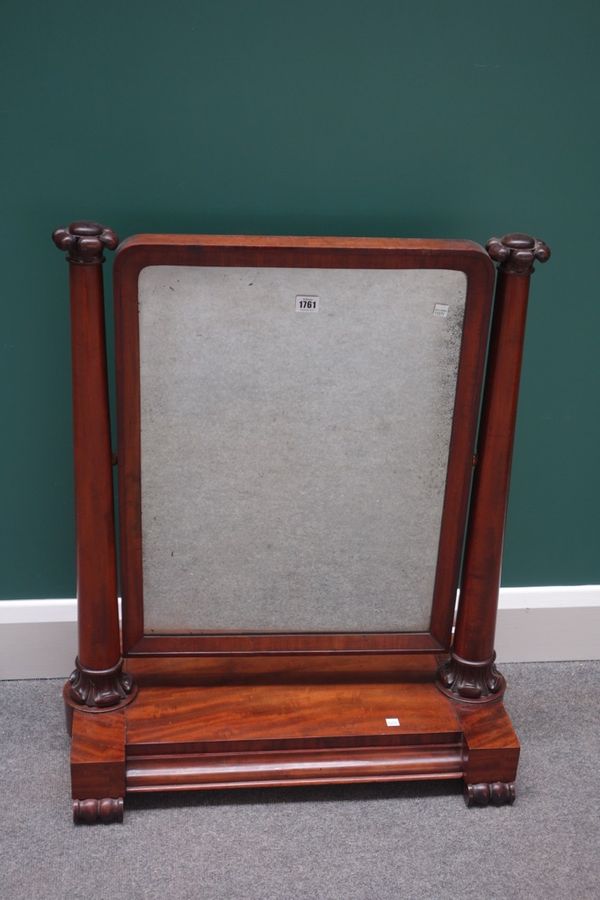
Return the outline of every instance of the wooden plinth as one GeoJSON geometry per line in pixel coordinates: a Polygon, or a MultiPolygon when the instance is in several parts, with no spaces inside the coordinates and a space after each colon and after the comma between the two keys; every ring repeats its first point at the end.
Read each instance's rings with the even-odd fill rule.
{"type": "Polygon", "coordinates": [[[469,804],[512,802],[520,747],[501,700],[483,705],[457,703],[440,692],[433,683],[437,661],[433,656],[373,657],[327,659],[309,658],[223,661],[191,659],[129,660],[127,665],[140,687],[136,698],[128,707],[92,716],[80,709],[74,712],[71,759],[73,795],[76,805],[76,820],[90,822],[93,799],[97,802],[97,821],[119,820],[119,802],[127,792],[169,791],[433,779],[464,779],[469,804]]]}

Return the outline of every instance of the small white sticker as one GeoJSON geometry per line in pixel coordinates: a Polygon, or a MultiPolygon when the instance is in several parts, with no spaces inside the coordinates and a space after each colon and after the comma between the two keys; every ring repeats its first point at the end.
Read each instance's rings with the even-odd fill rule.
{"type": "Polygon", "coordinates": [[[449,306],[444,304],[435,304],[433,314],[436,317],[447,317],[449,310],[449,306]]]}
{"type": "Polygon", "coordinates": [[[297,295],[295,301],[295,306],[296,312],[308,312],[306,311],[318,312],[319,306],[319,297],[312,295],[297,295]]]}
{"type": "Polygon", "coordinates": [[[400,724],[399,718],[392,717],[390,718],[386,718],[386,725],[389,727],[398,727],[400,724]]]}

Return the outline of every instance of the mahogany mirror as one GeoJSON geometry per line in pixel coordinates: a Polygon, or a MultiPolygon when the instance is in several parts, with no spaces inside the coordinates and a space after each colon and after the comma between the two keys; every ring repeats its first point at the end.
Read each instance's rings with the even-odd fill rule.
{"type": "Polygon", "coordinates": [[[380,239],[140,235],[118,248],[113,277],[115,295],[122,642],[116,612],[115,548],[102,312],[101,249],[117,244],[112,232],[92,223],[78,223],[54,235],[71,262],[78,538],[80,645],[78,664],[65,693],[74,736],[72,761],[76,820],[119,819],[125,791],[436,777],[465,779],[469,802],[511,802],[519,747],[501,702],[504,681],[493,664],[493,632],[527,290],[533,260],[548,258],[546,245],[519,234],[490,242],[489,253],[471,242],[380,239]],[[476,772],[477,750],[464,756],[473,714],[495,703],[495,725],[482,739],[491,762],[476,772]],[[105,758],[86,758],[90,729],[111,735],[105,758]],[[464,548],[461,600],[455,640],[451,633],[464,548]],[[494,273],[491,257],[501,263],[491,337],[494,273]],[[88,554],[91,539],[101,555],[93,574],[88,554]],[[342,724],[335,711],[350,709],[342,724]]]}

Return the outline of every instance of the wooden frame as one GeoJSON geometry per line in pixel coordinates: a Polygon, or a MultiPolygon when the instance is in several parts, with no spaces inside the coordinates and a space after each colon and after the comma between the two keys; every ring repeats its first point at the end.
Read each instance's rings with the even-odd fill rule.
{"type": "Polygon", "coordinates": [[[120,644],[117,602],[112,470],[103,315],[102,252],[118,243],[114,233],[94,223],[77,223],[54,233],[55,244],[68,252],[71,280],[76,502],[78,554],[79,657],[64,692],[72,743],[73,796],[75,821],[109,821],[121,818],[125,791],[430,778],[463,778],[469,803],[512,802],[519,746],[501,701],[505,684],[495,667],[493,647],[503,533],[529,282],[534,260],[545,261],[550,255],[545,244],[518,233],[488,242],[488,254],[470,242],[334,238],[285,238],[141,235],[121,244],[114,269],[119,437],[118,457],[123,609],[123,649],[120,644]],[[140,419],[138,314],[138,275],[151,265],[236,266],[385,269],[432,268],[461,270],[467,275],[467,295],[431,622],[429,632],[144,634],[141,568],[140,419]],[[493,269],[489,257],[500,263],[476,451],[476,433],[492,299],[493,269]],[[451,629],[465,527],[466,537],[460,600],[454,641],[451,629]],[[295,710],[291,723],[284,712],[295,710]]]}
{"type": "Polygon", "coordinates": [[[493,271],[488,255],[476,245],[459,242],[356,239],[274,238],[202,236],[198,237],[141,235],[123,242],[117,253],[114,272],[119,424],[120,507],[124,650],[125,656],[186,653],[225,654],[280,653],[429,652],[449,649],[474,448],[486,341],[491,310],[493,271]],[[138,313],[138,280],[141,270],[152,265],[233,266],[388,269],[423,268],[424,257],[428,268],[465,271],[468,287],[449,464],[430,631],[422,634],[311,634],[145,635],[143,624],[140,433],[140,383],[138,313]]]}

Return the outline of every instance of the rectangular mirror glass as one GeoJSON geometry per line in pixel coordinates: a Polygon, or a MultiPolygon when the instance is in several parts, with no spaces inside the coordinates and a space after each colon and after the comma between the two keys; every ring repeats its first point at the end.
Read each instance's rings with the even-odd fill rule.
{"type": "Polygon", "coordinates": [[[145,631],[427,631],[430,620],[467,284],[465,272],[439,269],[341,269],[148,266],[139,277],[142,542],[145,631]]]}

